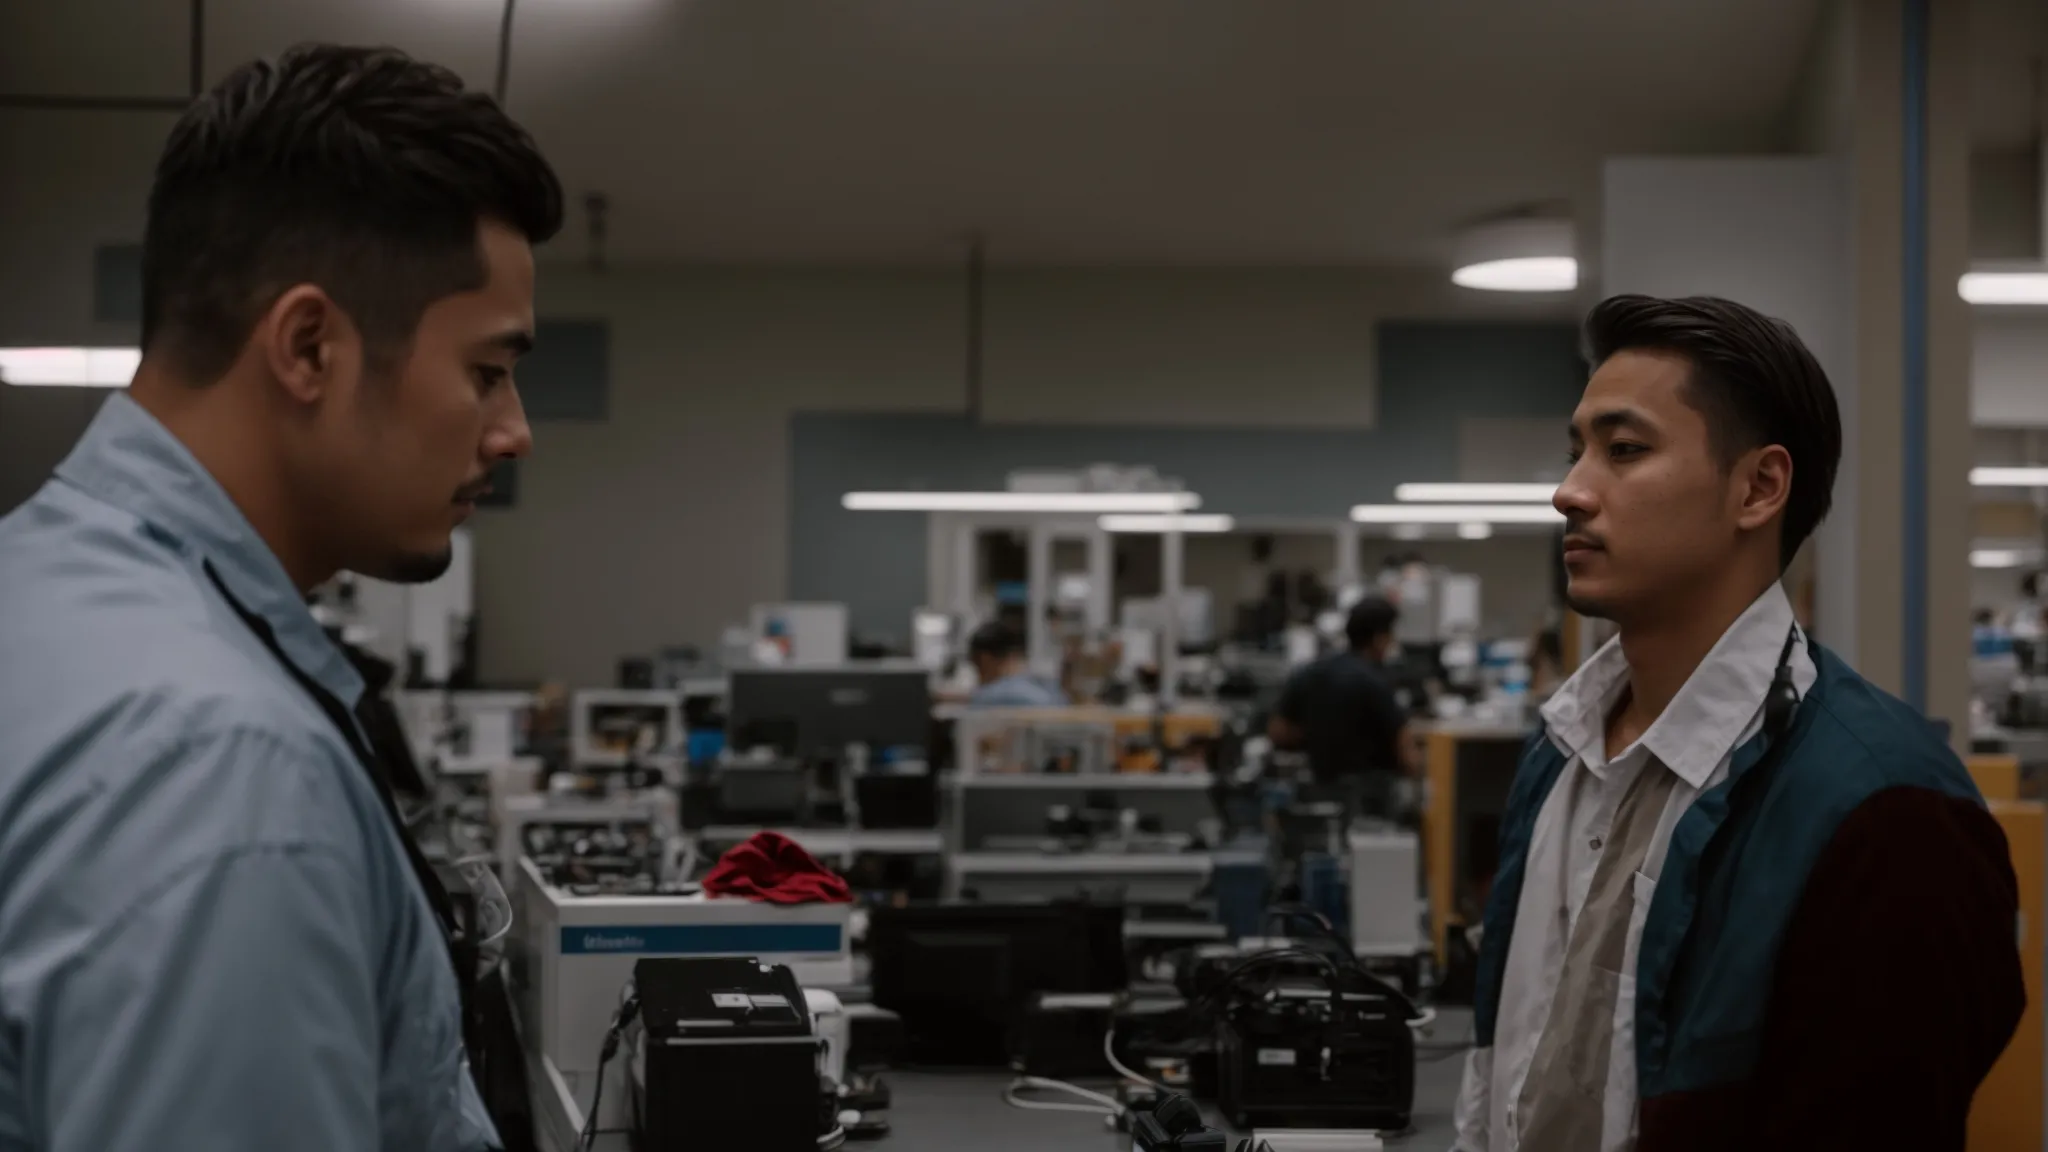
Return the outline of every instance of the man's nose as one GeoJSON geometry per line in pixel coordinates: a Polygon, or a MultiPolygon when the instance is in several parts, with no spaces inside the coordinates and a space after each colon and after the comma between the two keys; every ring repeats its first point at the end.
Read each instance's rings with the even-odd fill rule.
{"type": "Polygon", "coordinates": [[[483,448],[487,460],[522,459],[532,451],[532,436],[531,429],[516,389],[507,389],[509,403],[505,411],[497,413],[487,429],[483,448]]]}

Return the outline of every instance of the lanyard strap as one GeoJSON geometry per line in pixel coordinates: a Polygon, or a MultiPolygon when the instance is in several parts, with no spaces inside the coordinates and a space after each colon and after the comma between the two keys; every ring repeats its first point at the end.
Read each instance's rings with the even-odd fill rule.
{"type": "Polygon", "coordinates": [[[239,618],[282,665],[295,682],[310,695],[347,744],[359,764],[371,780],[404,850],[414,876],[425,892],[453,963],[457,929],[453,904],[445,888],[406,825],[386,775],[344,704],[292,661],[284,651],[268,621],[245,608],[229,590],[209,561],[203,564],[208,577],[239,618]]]}

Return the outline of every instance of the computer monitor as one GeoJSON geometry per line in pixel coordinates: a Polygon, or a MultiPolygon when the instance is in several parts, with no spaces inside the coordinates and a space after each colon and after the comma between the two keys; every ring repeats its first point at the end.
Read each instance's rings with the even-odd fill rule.
{"type": "Polygon", "coordinates": [[[738,751],[768,745],[789,756],[837,759],[849,744],[862,743],[870,750],[871,763],[883,761],[892,749],[925,749],[932,726],[929,672],[910,663],[829,668],[769,668],[738,670],[731,672],[728,705],[728,745],[738,751]]]}
{"type": "Polygon", "coordinates": [[[1127,987],[1122,905],[1071,901],[1051,903],[931,904],[873,908],[867,934],[873,1002],[902,1018],[905,1056],[913,1063],[932,1065],[1002,1064],[1007,1060],[1010,1032],[1020,1011],[1035,993],[1111,993],[1127,987]]]}

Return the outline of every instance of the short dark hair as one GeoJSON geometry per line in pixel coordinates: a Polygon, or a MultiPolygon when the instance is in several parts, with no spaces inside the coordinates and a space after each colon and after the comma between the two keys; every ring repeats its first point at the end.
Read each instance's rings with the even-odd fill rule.
{"type": "Polygon", "coordinates": [[[1001,659],[1022,654],[1025,646],[1023,639],[1014,627],[1002,622],[992,622],[979,627],[970,638],[968,648],[970,657],[986,657],[1001,659]]]}
{"type": "Polygon", "coordinates": [[[166,142],[150,191],[143,255],[142,348],[165,355],[178,371],[199,381],[215,378],[231,366],[263,311],[293,284],[314,283],[329,293],[362,331],[369,354],[382,366],[408,345],[428,304],[485,282],[476,229],[483,220],[501,222],[539,244],[560,230],[563,212],[561,184],[530,136],[485,93],[466,91],[456,74],[393,49],[307,45],[239,68],[183,113],[166,142]]]}
{"type": "Polygon", "coordinates": [[[1347,616],[1345,627],[1346,638],[1353,649],[1363,648],[1392,633],[1399,611],[1388,599],[1370,595],[1352,606],[1347,616]]]}
{"type": "Polygon", "coordinates": [[[1616,295],[1596,304],[1583,323],[1585,357],[1595,369],[1619,351],[1657,351],[1681,356],[1691,365],[1686,400],[1705,417],[1713,445],[1725,467],[1743,452],[1771,444],[1783,446],[1793,462],[1791,487],[1781,521],[1781,571],[1829,511],[1842,449],[1842,431],[1836,396],[1823,368],[1790,325],[1729,300],[1707,296],[1663,299],[1640,295],[1616,295]]]}

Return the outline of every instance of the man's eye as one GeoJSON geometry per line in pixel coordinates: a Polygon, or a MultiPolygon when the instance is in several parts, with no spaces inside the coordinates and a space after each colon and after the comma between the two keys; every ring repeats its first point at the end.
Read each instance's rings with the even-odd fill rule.
{"type": "Polygon", "coordinates": [[[480,365],[475,367],[474,371],[477,382],[481,388],[488,390],[502,384],[509,376],[508,371],[504,368],[492,365],[480,365]]]}
{"type": "Polygon", "coordinates": [[[1639,454],[1645,450],[1642,446],[1624,442],[1611,444],[1608,449],[1610,457],[1619,458],[1627,458],[1639,454]]]}

